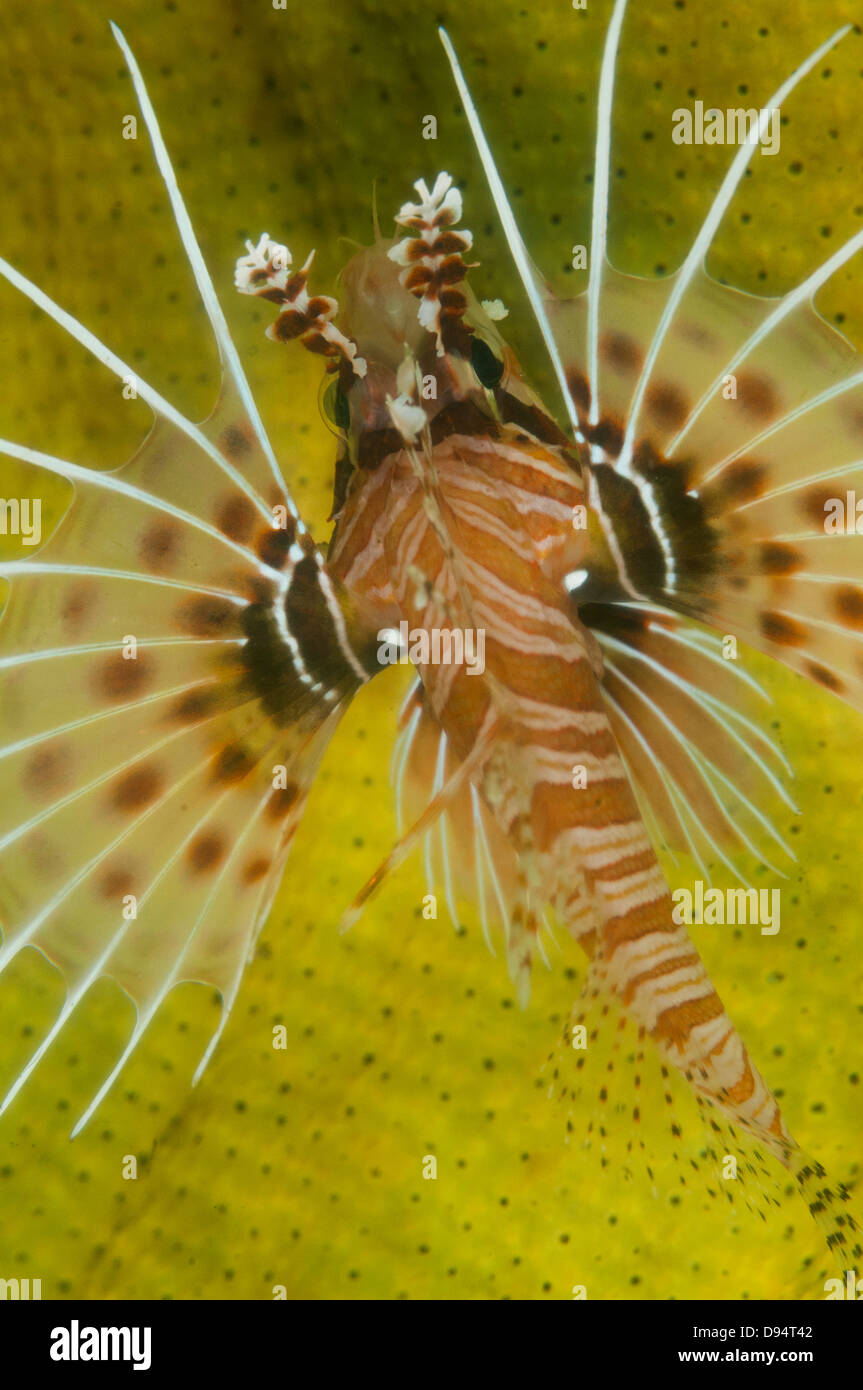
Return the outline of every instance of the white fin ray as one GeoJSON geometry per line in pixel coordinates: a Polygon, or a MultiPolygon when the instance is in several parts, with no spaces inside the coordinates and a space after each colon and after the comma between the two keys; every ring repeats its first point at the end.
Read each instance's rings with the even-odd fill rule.
{"type": "Polygon", "coordinates": [[[125,481],[113,473],[89,469],[4,439],[0,439],[0,453],[27,463],[60,477],[81,488],[101,489],[158,512],[198,531],[239,555],[259,573],[266,573],[266,568],[250,548],[234,541],[199,516],[173,505],[168,501],[125,481]]]}
{"type": "MultiPolygon", "coordinates": [[[[623,444],[616,466],[625,476],[631,472],[631,458],[642,405],[660,349],[692,277],[702,267],[707,252],[756,148],[754,144],[745,143],[736,153],[687,256],[675,280],[642,368],[628,417],[623,444]]],[[[779,107],[798,84],[817,64],[853,27],[847,25],[837,31],[811,54],[776,90],[761,110],[759,117],[758,142],[762,140],[771,110],[779,107]]]]}
{"type": "Polygon", "coordinates": [[[110,976],[136,1004],[137,1023],[122,1057],[76,1127],[91,1117],[166,995],[182,975],[219,989],[224,1009],[207,1057],[224,1028],[253,944],[274,897],[317,764],[348,701],[367,677],[335,585],[287,493],[200,253],[135,60],[115,28],[134,80],[178,228],[226,370],[217,406],[205,422],[194,425],[114,351],[8,262],[0,260],[1,275],[119,379],[131,378],[156,419],[136,454],[115,471],[93,471],[13,441],[0,441],[0,452],[70,484],[72,501],[36,556],[0,563],[0,577],[11,581],[0,623],[0,699],[5,741],[0,750],[0,969],[27,946],[41,951],[63,975],[68,991],[61,1015],[7,1093],[11,1103],[95,979],[110,976]],[[302,607],[321,630],[296,636],[293,614],[302,607]]]}
{"type": "MultiPolygon", "coordinates": [[[[84,1128],[110,1090],[137,1046],[171,989],[183,979],[182,966],[191,945],[225,885],[226,876],[245,846],[266,804],[269,792],[259,802],[258,812],[248,819],[218,872],[188,935],[183,941],[169,973],[165,976],[158,990],[137,1014],[132,1034],[114,1066],[71,1131],[72,1139],[84,1128]]],[[[222,794],[217,801],[195,825],[149,887],[138,906],[143,906],[147,897],[176,864],[195,836],[218,808],[232,794],[230,790],[222,794]]],[[[110,953],[106,953],[101,969],[107,969],[110,962],[110,953]]],[[[4,1101],[0,1114],[8,1102],[4,1101]]]]}
{"type": "MultiPolygon", "coordinates": [[[[120,762],[113,763],[98,775],[64,796],[60,797],[28,820],[19,822],[13,829],[0,836],[0,852],[4,851],[22,837],[37,827],[46,823],[52,816],[74,804],[78,800],[110,782],[114,778],[136,764],[140,759],[162,751],[174,741],[189,731],[186,727],[174,730],[142,749],[138,749],[129,757],[120,762]]],[[[59,730],[50,730],[33,743],[37,743],[56,736],[59,730]]],[[[182,686],[170,693],[185,693],[194,687],[182,686]]],[[[86,727],[95,720],[79,721],[77,729],[86,727]]],[[[224,710],[215,710],[208,718],[216,718],[223,714],[224,710]]],[[[11,749],[0,749],[0,756],[9,756],[11,749]]],[[[208,722],[203,717],[195,727],[208,722]]],[[[67,732],[72,726],[67,725],[62,732],[67,732]]],[[[124,712],[128,712],[128,707],[124,707],[124,712]]]]}
{"type": "Polygon", "coordinates": [[[589,424],[596,424],[600,415],[598,354],[602,279],[606,261],[611,130],[616,63],[620,35],[628,0],[617,0],[607,32],[602,62],[597,108],[597,130],[593,190],[589,280],[587,295],[587,362],[588,382],[592,385],[589,415],[589,424]]]}
{"type": "MultiPolygon", "coordinates": [[[[58,1016],[48,1033],[33,1053],[0,1103],[0,1116],[5,1111],[61,1031],[76,1007],[95,981],[103,975],[110,975],[110,961],[131,926],[132,919],[124,919],[88,972],[75,985],[69,993],[58,1016]]],[[[138,909],[143,908],[152,892],[175,865],[201,827],[231,792],[223,793],[192,828],[184,840],[175,848],[138,901],[138,909]]],[[[109,1082],[113,1082],[120,1068],[130,1056],[146,1025],[140,1026],[140,1018],[136,1022],[130,1042],[117,1066],[99,1093],[99,1100],[107,1091],[109,1082]]],[[[147,1013],[147,1023],[152,1018],[155,1008],[175,981],[171,979],[157,999],[157,1005],[147,1013]]],[[[232,854],[232,857],[250,827],[247,826],[232,854]]],[[[72,1138],[79,1131],[83,1122],[79,1121],[72,1133],[72,1138]]],[[[217,882],[221,881],[226,865],[217,882]]],[[[194,776],[194,769],[187,775],[194,776]]]]}
{"type": "Polygon", "coordinates": [[[125,829],[73,874],[37,913],[9,939],[5,940],[0,951],[0,974],[9,963],[26,945],[30,944],[43,925],[81,884],[85,882],[106,859],[147,821],[163,808],[172,796],[207,764],[205,759],[196,764],[162,796],[131,821],[125,829]]]}
{"type": "Polygon", "coordinates": [[[157,391],[141,378],[137,372],[106,346],[79,321],[49,298],[40,288],[20,273],[0,256],[0,275],[21,292],[85,348],[120,380],[131,377],[135,380],[138,395],[147,402],[156,415],[161,416],[183,434],[216,465],[219,470],[245,495],[268,522],[272,521],[272,511],[241,474],[207,438],[200,428],[189,421],[157,391]]]}
{"type": "Polygon", "coordinates": [[[112,21],[111,30],[126,62],[155,155],[157,165],[165,186],[180,236],[203,304],[213,329],[220,357],[230,374],[239,392],[245,412],[266,455],[275,481],[284,494],[299,528],[304,526],[291,499],[247,380],[189,218],[146,86],[135,58],[121,30],[112,21]]]}
{"type": "Polygon", "coordinates": [[[816,292],[845,264],[863,248],[863,229],[828,258],[797,287],[781,298],[774,309],[726,363],[689,412],[685,422],[666,447],[666,455],[672,457],[705,409],[720,390],[725,379],[736,371],[763,342],[801,305],[811,305],[816,292]]]}
{"type": "MultiPolygon", "coordinates": [[[[716,836],[709,834],[703,821],[705,810],[710,804],[719,817],[719,826],[723,823],[726,836],[732,834],[755,856],[781,877],[788,877],[766,858],[762,849],[755,844],[736,818],[732,822],[729,812],[717,792],[715,784],[717,780],[730,787],[734,795],[764,828],[770,837],[791,859],[797,861],[794,852],[748,797],[738,786],[733,786],[699,748],[683,735],[657,702],[644,692],[631,677],[626,674],[614,660],[606,658],[606,673],[627,688],[631,700],[644,705],[679,750],[677,761],[680,770],[688,767],[694,771],[700,782],[699,811],[699,828],[725,863],[742,882],[741,873],[720,849],[716,836]]],[[[657,755],[654,738],[654,758],[657,755]]]]}
{"type": "MultiPolygon", "coordinates": [[[[728,857],[717,840],[705,827],[703,815],[695,808],[683,789],[663,765],[657,764],[655,772],[672,807],[673,819],[667,816],[661,824],[673,832],[675,826],[681,836],[675,842],[677,848],[688,850],[708,885],[712,885],[712,874],[702,855],[696,832],[737,880],[745,886],[751,886],[740,870],[728,857]]],[[[653,752],[639,729],[638,724],[616,698],[610,686],[605,686],[604,695],[616,734],[620,739],[620,730],[626,728],[634,740],[642,746],[649,759],[654,759],[653,752]]],[[[645,806],[653,807],[656,803],[648,800],[641,781],[637,777],[635,786],[640,800],[645,806]]],[[[614,674],[614,662],[608,662],[609,668],[614,674]]],[[[623,740],[631,749],[632,743],[628,740],[623,740]]]]}
{"type": "Polygon", "coordinates": [[[579,441],[583,436],[574,407],[558,345],[550,324],[542,292],[519,231],[471,95],[449,36],[443,28],[439,28],[439,35],[451,67],[460,98],[469,122],[479,157],[513,258],[549,355],[574,436],[579,441]]]}
{"type": "Polygon", "coordinates": [[[164,701],[184,695],[191,690],[215,684],[215,678],[198,681],[193,687],[186,681],[137,699],[127,701],[84,716],[55,725],[28,736],[0,746],[0,760],[17,755],[59,736],[90,728],[104,719],[138,713],[164,701]]]}
{"type": "Polygon", "coordinates": [[[757,752],[745,742],[729,720],[736,719],[753,735],[772,746],[757,725],[732,706],[725,705],[706,690],[680,677],[671,669],[647,653],[624,643],[608,634],[602,634],[598,637],[603,650],[611,650],[624,655],[630,661],[643,664],[690,697],[693,702],[706,701],[710,712],[727,736],[737,747],[745,757],[751,758],[778,795],[793,812],[799,813],[787,790],[775,773],[757,752]]]}

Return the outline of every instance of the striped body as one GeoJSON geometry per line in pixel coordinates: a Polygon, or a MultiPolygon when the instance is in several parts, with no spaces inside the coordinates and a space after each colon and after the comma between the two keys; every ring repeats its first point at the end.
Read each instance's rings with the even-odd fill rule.
{"type": "MultiPolygon", "coordinates": [[[[599,651],[560,581],[561,567],[575,563],[584,542],[572,528],[573,510],[584,501],[575,472],[561,453],[508,426],[497,435],[454,435],[434,447],[427,487],[405,451],[391,455],[372,473],[358,474],[339,520],[329,565],[351,594],[361,595],[394,624],[406,620],[412,629],[483,628],[487,663],[481,677],[461,666],[429,664],[420,669],[426,699],[457,758],[465,759],[481,737],[492,737],[490,751],[474,783],[515,853],[527,902],[515,979],[527,986],[539,907],[549,903],[597,966],[632,1018],[654,1038],[667,1058],[733,1117],[775,1137],[788,1139],[776,1102],[750,1060],[684,928],[673,924],[669,892],[617,749],[598,681],[599,651]],[[573,769],[584,768],[586,785],[574,786],[573,769]]],[[[784,1159],[788,1146],[774,1146],[784,1159]]]]}

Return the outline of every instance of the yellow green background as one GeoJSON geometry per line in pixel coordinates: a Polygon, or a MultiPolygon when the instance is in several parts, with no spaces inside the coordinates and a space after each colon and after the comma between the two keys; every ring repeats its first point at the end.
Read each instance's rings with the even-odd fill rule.
{"type": "MultiPolygon", "coordinates": [[[[501,952],[492,959],[468,907],[461,932],[419,915],[424,886],[417,857],[397,875],[347,938],[335,933],[342,910],[390,846],[395,831],[387,776],[401,676],[390,672],[362,694],[333,742],[310,802],[284,883],[218,1052],[196,1091],[188,1081],[218,1015],[210,991],[188,984],[173,995],[96,1119],[74,1143],[67,1134],[125,1040],[132,1010],[110,983],[96,987],[0,1126],[0,1277],[42,1278],[43,1298],[271,1298],[277,1284],[292,1298],[566,1298],[581,1284],[591,1298],[818,1298],[831,1268],[803,1205],[792,1195],[768,1224],[709,1198],[698,1180],[681,1189],[663,1114],[647,1104],[641,1126],[656,1178],[582,1154],[540,1071],[583,980],[576,948],[562,941],[551,973],[538,966],[529,1011],[517,1009],[501,952]],[[126,1154],[139,1157],[137,1181],[120,1175],[126,1154]],[[271,1047],[276,1023],[287,1026],[287,1050],[271,1047]],[[423,1180],[423,1156],[437,1157],[438,1178],[423,1180]]],[[[373,186],[384,224],[419,177],[446,168],[465,185],[465,222],[475,233],[477,291],[513,306],[506,329],[540,382],[546,377],[435,34],[436,19],[450,27],[531,251],[561,291],[580,288],[568,267],[573,243],[588,241],[595,84],[610,0],[574,12],[567,0],[452,0],[272,5],[271,1],[5,0],[0,18],[0,251],[107,341],[194,419],[208,413],[216,388],[215,355],[145,138],[122,140],[123,117],[137,107],[107,20],[121,24],[143,68],[199,237],[277,449],[302,510],[324,538],[334,450],[317,410],[318,363],[263,339],[266,315],[232,293],[233,265],[245,239],[266,230],[301,257],[317,246],[316,288],[329,291],[349,249],[339,238],[369,241],[373,186]],[[437,143],[420,138],[425,114],[438,117],[437,143]]],[[[860,926],[861,717],[829,696],[746,655],[775,695],[774,719],[797,771],[799,881],[789,885],[779,936],[705,928],[697,938],[715,982],[801,1141],[840,1179],[854,1182],[863,1151],[860,926]]],[[[614,135],[610,252],[619,267],[651,275],[680,263],[726,164],[723,148],[679,149],[670,142],[671,111],[681,104],[756,105],[839,23],[856,18],[854,1],[633,0],[622,41],[614,135]]],[[[712,272],[753,291],[779,294],[859,229],[863,215],[863,50],[853,33],[786,103],[780,155],[755,161],[710,255],[712,272]]],[[[0,434],[87,464],[118,466],[148,428],[148,411],[5,283],[0,286],[0,434]]],[[[60,1008],[62,983],[42,958],[25,952],[0,982],[0,1083],[12,1077],[60,1008]]],[[[863,346],[860,262],[838,274],[819,306],[863,346]]],[[[687,1096],[678,1088],[684,1167],[703,1145],[687,1096]]],[[[31,472],[2,460],[2,495],[39,492],[31,472]]],[[[60,496],[41,491],[55,518],[60,496]]]]}

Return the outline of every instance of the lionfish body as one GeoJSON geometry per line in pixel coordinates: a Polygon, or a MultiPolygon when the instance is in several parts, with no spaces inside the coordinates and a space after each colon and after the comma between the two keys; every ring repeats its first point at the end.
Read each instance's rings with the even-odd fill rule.
{"type": "MultiPolygon", "coordinates": [[[[614,999],[693,1088],[793,1171],[813,1210],[845,1257],[854,1223],[797,1146],[673,908],[654,843],[729,865],[724,840],[750,851],[784,844],[760,806],[783,791],[781,754],[745,712],[752,684],[695,620],[774,655],[856,704],[863,704],[863,675],[855,635],[863,625],[863,556],[853,536],[825,545],[822,499],[844,494],[860,448],[859,359],[810,309],[812,294],[863,242],[859,235],[787,298],[772,305],[718,286],[703,273],[703,256],[752,152],[740,149],[688,259],[677,275],[656,285],[617,274],[604,258],[613,62],[626,3],[617,0],[602,69],[590,285],[582,299],[557,301],[530,267],[457,61],[443,37],[507,237],[550,353],[566,411],[563,429],[530,388],[496,326],[499,307],[478,305],[466,283],[471,234],[459,228],[462,198],[445,174],[397,213],[398,237],[359,253],[344,270],[342,303],[310,291],[311,257],[296,271],[289,252],[264,235],[237,264],[237,288],[274,304],[273,339],[299,342],[325,358],[333,418],[341,435],[331,543],[323,556],[288,495],[192,232],[141,76],[119,33],[182,238],[222,354],[225,382],[217,412],[197,427],[141,382],[157,424],[138,454],[116,474],[96,474],[5,440],[2,451],[73,482],[75,505],[36,556],[1,567],[13,584],[0,631],[4,745],[0,753],[0,969],[26,945],[38,946],[65,974],[69,994],[57,1022],[10,1087],[8,1106],[95,978],[112,976],[137,1003],[138,1019],[126,1050],[78,1126],[92,1114],[173,984],[191,978],[214,984],[224,999],[220,1033],[279,883],[315,769],[346,706],[408,633],[483,638],[483,663],[414,657],[418,678],[404,709],[396,756],[398,808],[410,827],[385,869],[424,838],[431,880],[441,882],[454,915],[458,894],[476,898],[483,922],[503,927],[511,974],[523,1000],[548,910],[586,951],[594,994],[614,999]],[[813,468],[813,444],[831,438],[831,461],[813,468]],[[732,404],[720,388],[732,372],[739,388],[732,404]]],[[[122,378],[130,368],[5,261],[0,271],[122,378]]],[[[766,106],[775,105],[841,35],[817,51],[766,106]]]]}
{"type": "MultiPolygon", "coordinates": [[[[674,925],[670,895],[620,755],[601,689],[602,655],[590,631],[580,622],[564,580],[595,557],[586,531],[572,528],[586,508],[576,454],[536,404],[528,427],[506,422],[507,407],[524,417],[518,382],[504,363],[493,415],[477,389],[456,403],[440,391],[426,444],[389,453],[369,471],[359,467],[339,515],[328,559],[333,572],[383,627],[440,632],[466,625],[484,632],[485,670],[479,674],[464,664],[420,664],[418,686],[407,707],[402,777],[418,809],[445,787],[468,758],[477,761],[468,783],[445,810],[449,867],[465,888],[483,878],[486,861],[500,886],[511,974],[525,1000],[543,910],[547,904],[601,968],[605,981],[672,1062],[711,1098],[780,1140],[788,1138],[775,1101],[745,1052],[684,927],[674,925]],[[585,778],[574,786],[576,768],[585,778]]],[[[380,452],[366,439],[359,456],[380,452]]]]}

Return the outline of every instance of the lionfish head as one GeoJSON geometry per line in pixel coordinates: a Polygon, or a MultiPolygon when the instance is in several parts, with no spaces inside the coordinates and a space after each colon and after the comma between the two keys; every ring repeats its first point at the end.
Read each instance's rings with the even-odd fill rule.
{"type": "Polygon", "coordinates": [[[325,417],[343,441],[336,471],[336,512],[353,470],[375,468],[386,455],[468,426],[472,431],[496,420],[509,408],[546,413],[525,382],[515,357],[495,325],[507,312],[499,300],[480,303],[466,282],[473,239],[469,231],[459,227],[463,200],[449,173],[439,173],[431,189],[422,178],[414,184],[419,201],[404,203],[395,216],[398,235],[359,250],[341,271],[340,300],[311,293],[307,285],[314,252],[298,270],[293,270],[291,253],[264,234],[237,263],[236,288],[273,301],[280,313],[266,333],[280,342],[295,339],[327,360],[322,402],[325,417]]]}

